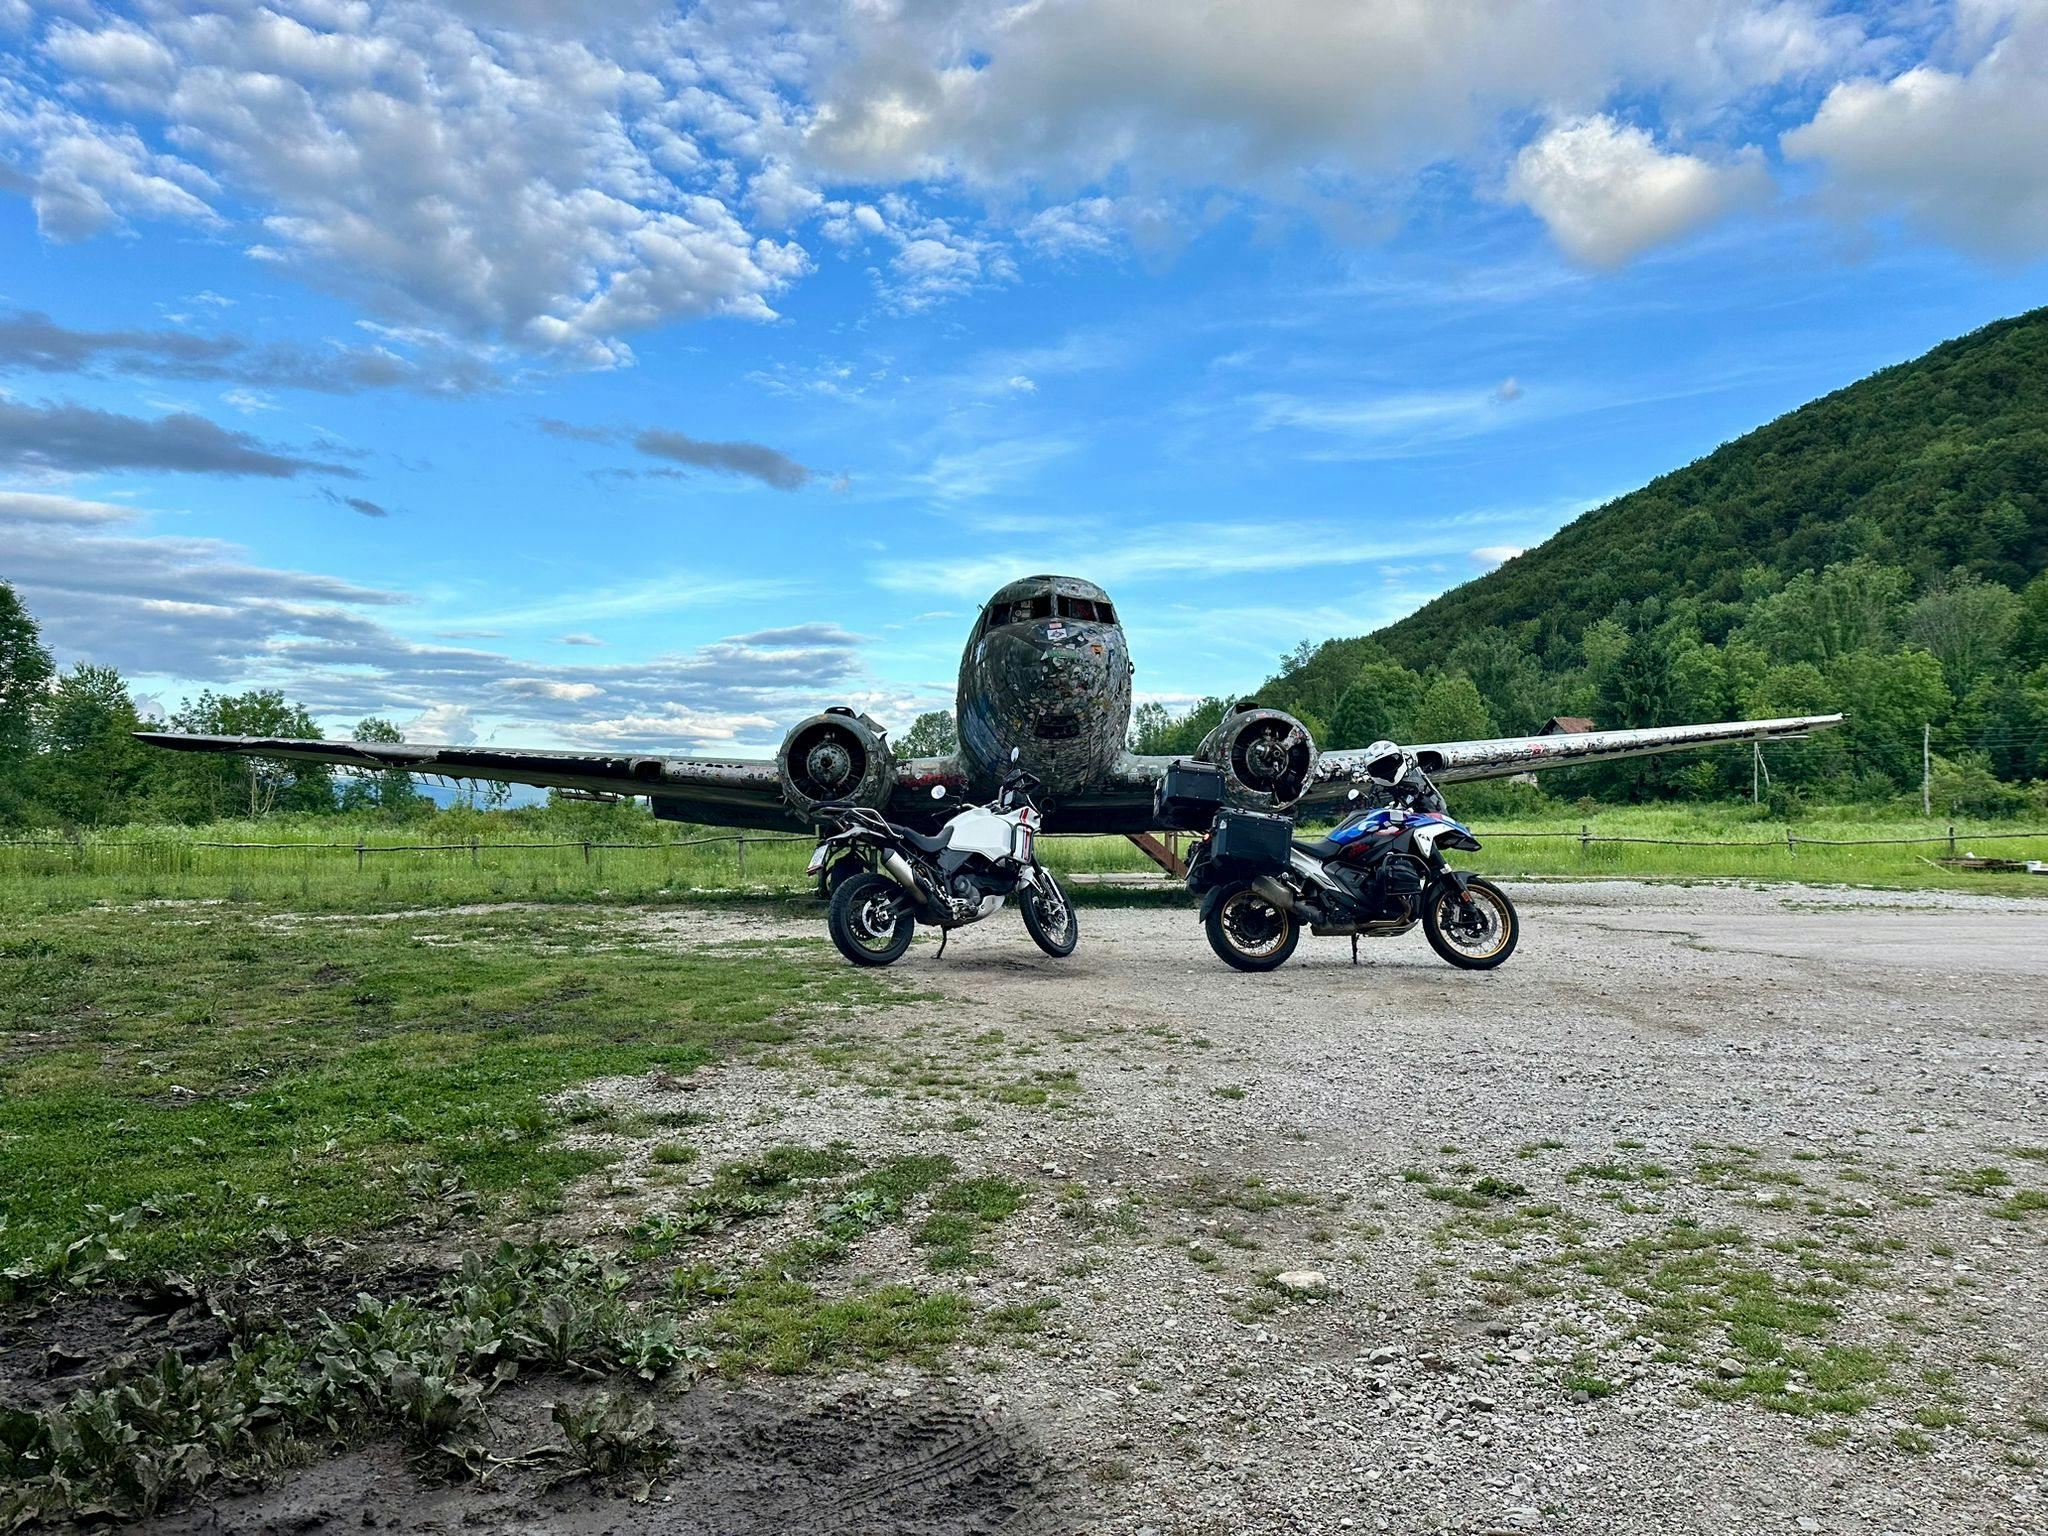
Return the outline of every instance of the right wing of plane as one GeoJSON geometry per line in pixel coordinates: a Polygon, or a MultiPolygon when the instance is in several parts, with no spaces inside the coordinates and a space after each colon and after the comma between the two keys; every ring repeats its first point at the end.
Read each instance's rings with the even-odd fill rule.
{"type": "MultiPolygon", "coordinates": [[[[1833,714],[1690,725],[1541,735],[1407,746],[1430,779],[1445,784],[1717,745],[1804,739],[1812,732],[1840,724],[1845,716],[1833,714]]],[[[1303,808],[1336,804],[1363,775],[1364,750],[1325,751],[1319,755],[1311,784],[1300,803],[1303,808]]]]}
{"type": "MultiPolygon", "coordinates": [[[[776,761],[649,754],[620,754],[486,747],[267,738],[139,732],[139,740],[172,750],[233,754],[290,762],[317,763],[372,771],[395,770],[438,777],[516,783],[588,793],[648,797],[661,818],[721,825],[793,829],[809,826],[809,819],[787,792],[783,769],[776,761]]],[[[928,801],[929,787],[944,782],[952,795],[966,778],[951,757],[890,760],[872,789],[900,819],[928,820],[936,803],[928,801]]]]}

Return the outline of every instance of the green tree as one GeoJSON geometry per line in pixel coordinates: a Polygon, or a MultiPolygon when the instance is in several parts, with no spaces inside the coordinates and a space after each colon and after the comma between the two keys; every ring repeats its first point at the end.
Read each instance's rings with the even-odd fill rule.
{"type": "Polygon", "coordinates": [[[1484,702],[1471,678],[1460,672],[1440,673],[1428,684],[1416,712],[1413,728],[1415,742],[1424,743],[1450,742],[1491,736],[1493,729],[1484,702]]]}
{"type": "MultiPolygon", "coordinates": [[[[342,772],[339,799],[340,808],[347,812],[373,811],[396,819],[422,814],[431,808],[432,801],[420,791],[413,775],[401,770],[348,769],[342,772]]],[[[361,743],[402,744],[405,738],[395,724],[381,718],[369,717],[359,722],[350,739],[361,743]]]]}
{"type": "Polygon", "coordinates": [[[43,646],[38,626],[9,584],[0,580],[0,820],[19,822],[29,818],[30,806],[25,780],[34,746],[34,720],[37,709],[42,705],[55,669],[49,651],[43,646]]]}
{"type": "Polygon", "coordinates": [[[1777,660],[1827,663],[1856,650],[1885,648],[1896,634],[1912,579],[1909,572],[1861,557],[1828,566],[1819,573],[1799,572],[1782,589],[1757,603],[1742,631],[1777,660]]]}
{"type": "MultiPolygon", "coordinates": [[[[206,753],[181,754],[176,761],[177,782],[172,801],[185,818],[206,820],[235,815],[258,817],[277,811],[326,812],[335,808],[331,769],[324,765],[206,753]]],[[[174,729],[194,734],[321,739],[321,730],[302,706],[288,703],[279,690],[252,690],[236,695],[219,695],[208,689],[171,716],[174,729]]]]}
{"type": "Polygon", "coordinates": [[[1413,735],[1415,718],[1425,692],[1424,678],[1408,668],[1392,661],[1372,661],[1360,668],[1329,714],[1329,748],[1359,749],[1382,739],[1400,740],[1413,735]]]}
{"type": "Polygon", "coordinates": [[[1220,697],[1209,697],[1200,701],[1185,713],[1176,716],[1162,704],[1141,705],[1134,714],[1132,725],[1132,750],[1144,755],[1185,756],[1193,753],[1229,707],[1230,701],[1220,697]]]}
{"type": "Polygon", "coordinates": [[[2022,616],[2022,604],[2013,592],[1999,583],[1983,581],[1966,572],[1955,571],[1932,583],[1911,608],[1907,627],[1913,640],[1936,657],[1952,692],[1964,695],[2002,658],[2022,616]]]}
{"type": "Polygon", "coordinates": [[[34,800],[52,817],[69,824],[96,825],[116,824],[132,819],[153,765],[145,755],[151,751],[133,738],[140,723],[127,688],[115,669],[81,664],[59,678],[38,715],[37,756],[28,780],[34,800]]]}
{"type": "Polygon", "coordinates": [[[945,757],[958,750],[958,737],[954,717],[950,711],[938,710],[920,714],[893,745],[898,754],[908,757],[945,757]]]}

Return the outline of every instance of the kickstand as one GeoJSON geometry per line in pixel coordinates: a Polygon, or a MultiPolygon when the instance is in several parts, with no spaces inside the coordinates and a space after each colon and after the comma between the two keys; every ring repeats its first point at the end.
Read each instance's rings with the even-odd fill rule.
{"type": "Polygon", "coordinates": [[[941,928],[938,948],[934,956],[935,960],[942,958],[949,934],[949,929],[941,928]]]}
{"type": "Polygon", "coordinates": [[[1351,964],[1356,967],[1359,963],[1359,935],[1353,933],[1351,937],[1351,964]]]}

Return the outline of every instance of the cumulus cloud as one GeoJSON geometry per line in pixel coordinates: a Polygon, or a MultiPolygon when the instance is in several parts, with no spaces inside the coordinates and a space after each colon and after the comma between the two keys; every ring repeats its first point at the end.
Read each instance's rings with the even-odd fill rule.
{"type": "Polygon", "coordinates": [[[250,254],[312,277],[387,316],[442,325],[470,338],[501,339],[599,366],[625,359],[623,335],[676,319],[717,314],[768,318],[773,296],[806,267],[801,248],[751,233],[728,205],[720,174],[686,130],[676,103],[632,29],[527,27],[548,7],[509,7],[475,24],[434,5],[302,7],[299,17],[239,0],[197,13],[155,8],[134,21],[48,24],[38,52],[70,89],[0,97],[0,143],[14,143],[46,235],[75,240],[141,216],[219,224],[222,187],[262,210],[250,254]],[[90,119],[64,103],[93,96],[119,116],[90,119]],[[145,131],[176,147],[176,155],[150,148],[145,131]]]}
{"type": "Polygon", "coordinates": [[[1471,551],[1471,558],[1489,567],[1496,566],[1521,555],[1524,551],[1522,547],[1506,545],[1481,546],[1471,551]]]}
{"type": "Polygon", "coordinates": [[[82,473],[124,468],[280,479],[311,472],[353,478],[358,472],[348,466],[307,458],[268,446],[248,433],[225,429],[205,418],[181,411],[150,420],[67,402],[44,402],[35,406],[0,397],[0,466],[22,470],[82,473]]]}
{"type": "Polygon", "coordinates": [[[1793,120],[1833,85],[1812,122],[1785,139],[1785,152],[1827,167],[1844,190],[1965,243],[2012,250],[2040,239],[2038,181],[2025,166],[2018,208],[2000,210],[1989,167],[2023,157],[2040,116],[2039,0],[1961,0],[1945,55],[1899,74],[1935,30],[1911,7],[1854,7],[1827,0],[1439,1],[1333,6],[1326,0],[1147,0],[668,6],[633,0],[569,7],[528,0],[416,0],[390,5],[212,0],[208,7],[61,8],[23,20],[17,64],[0,85],[0,154],[52,240],[73,240],[155,219],[198,225],[395,323],[590,367],[627,363],[635,333],[700,316],[767,318],[820,252],[865,265],[886,307],[911,313],[1014,280],[1018,252],[1064,261],[1169,252],[1231,213],[1297,209],[1333,230],[1390,229],[1406,205],[1445,186],[1510,184],[1577,261],[1608,266],[1697,227],[1766,188],[1741,136],[1761,120],[1793,120]],[[1974,133],[1995,151],[1968,161],[1974,133]],[[1526,123],[1555,124],[1523,146],[1526,123]]]}
{"type": "Polygon", "coordinates": [[[1769,191],[1769,175],[1755,158],[1720,165],[1690,154],[1659,149],[1647,131],[1600,114],[1558,124],[1518,154],[1507,180],[1508,194],[1534,211],[1569,258],[1593,267],[1617,267],[1646,249],[1675,240],[1769,191]]]}
{"type": "Polygon", "coordinates": [[[1854,214],[1898,212],[1910,223],[1954,244],[2007,259],[2030,259],[2048,252],[2048,158],[2041,147],[2048,134],[2048,5],[2038,0],[1981,0],[1963,8],[1961,47],[1980,49],[1974,60],[1950,70],[1925,63],[1886,79],[1861,78],[1833,86],[1811,121],[1782,136],[1785,155],[1826,167],[1839,203],[1854,214]]]}
{"type": "Polygon", "coordinates": [[[1671,0],[1650,7],[1585,4],[1514,5],[1475,0],[1331,7],[1326,0],[1199,0],[1168,6],[1149,0],[1078,0],[1062,5],[1013,6],[1006,0],[972,0],[964,5],[872,7],[844,41],[805,139],[818,162],[854,175],[890,180],[950,174],[978,182],[1084,187],[1124,176],[1141,183],[1221,183],[1268,192],[1300,191],[1320,179],[1400,177],[1479,150],[1497,120],[1522,110],[1591,111],[1619,87],[1685,101],[1720,100],[1816,70],[1861,48],[1862,22],[1819,3],[1671,0]]]}

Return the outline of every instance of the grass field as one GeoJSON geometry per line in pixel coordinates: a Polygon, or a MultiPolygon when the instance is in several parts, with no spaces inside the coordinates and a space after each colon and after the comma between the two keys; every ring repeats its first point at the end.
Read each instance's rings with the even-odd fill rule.
{"type": "Polygon", "coordinates": [[[373,1228],[419,1206],[511,1198],[540,1204],[596,1160],[556,1144],[566,1121],[549,1096],[601,1075],[675,1071],[792,1038],[819,1016],[879,1005],[904,990],[887,980],[770,947],[656,954],[599,917],[572,909],[438,915],[407,922],[302,922],[256,906],[174,907],[73,912],[58,923],[0,915],[0,1269],[22,1264],[16,1283],[68,1279],[115,1248],[128,1266],[207,1266],[264,1242],[373,1228]],[[150,1202],[133,1227],[108,1231],[108,1218],[150,1202]]]}
{"type": "MultiPolygon", "coordinates": [[[[0,845],[0,910],[70,910],[93,902],[191,898],[288,902],[301,910],[338,911],[499,900],[673,900],[704,892],[799,893],[809,840],[750,833],[744,848],[707,828],[663,828],[642,818],[585,840],[518,823],[470,822],[481,847],[439,831],[329,820],[225,823],[203,828],[128,829],[55,847],[0,845]],[[658,846],[617,846],[667,836],[658,846]],[[264,847],[215,847],[208,843],[256,843],[264,847]]],[[[1485,849],[1462,862],[1500,876],[1579,876],[1791,880],[2048,894],[2048,878],[1949,871],[1931,861],[1948,853],[1948,822],[1872,818],[1854,811],[1819,813],[1792,826],[1758,818],[1744,806],[1618,808],[1542,819],[1474,820],[1485,849]],[[1938,839],[1933,842],[1827,847],[1784,842],[1789,829],[1796,839],[1938,839]],[[1666,843],[1600,842],[1622,837],[1670,840],[1666,843]]],[[[1155,867],[1121,837],[1047,838],[1045,860],[1062,874],[1148,873],[1155,867]]],[[[2024,838],[2007,835],[2025,828],[2005,823],[1955,823],[1955,847],[2015,859],[2048,859],[2048,828],[2024,838]]]]}

